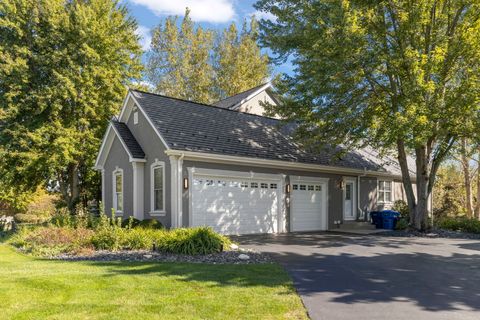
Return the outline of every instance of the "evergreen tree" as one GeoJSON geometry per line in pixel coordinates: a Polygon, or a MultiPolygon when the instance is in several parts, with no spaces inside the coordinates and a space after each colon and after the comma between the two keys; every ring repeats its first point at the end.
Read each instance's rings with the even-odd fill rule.
{"type": "Polygon", "coordinates": [[[5,185],[14,186],[18,190],[35,190],[37,186],[49,183],[60,190],[66,204],[72,210],[81,197],[91,193],[98,195],[99,175],[91,170],[109,119],[118,112],[129,80],[139,76],[141,65],[139,59],[141,51],[135,31],[137,26],[135,21],[129,17],[127,9],[114,0],[71,1],[57,0],[2,0],[0,4],[0,148],[2,155],[0,172],[8,172],[8,175],[0,175],[5,185]]]}

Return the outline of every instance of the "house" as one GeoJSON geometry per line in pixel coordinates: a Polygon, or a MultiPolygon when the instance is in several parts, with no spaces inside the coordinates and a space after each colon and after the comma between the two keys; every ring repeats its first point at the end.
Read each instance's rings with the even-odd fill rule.
{"type": "Polygon", "coordinates": [[[280,126],[279,120],[262,116],[262,101],[277,103],[268,85],[263,85],[211,105],[207,105],[135,90],[128,92],[119,116],[110,122],[96,161],[96,168],[102,172],[102,196],[106,212],[114,211],[116,215],[126,218],[132,215],[138,219],[158,219],[165,227],[210,226],[224,234],[273,233],[296,231],[326,230],[335,228],[336,224],[367,219],[368,211],[390,207],[395,200],[405,199],[399,167],[394,160],[380,157],[374,150],[364,149],[347,153],[339,159],[335,159],[330,152],[310,152],[291,138],[291,128],[280,126]]]}

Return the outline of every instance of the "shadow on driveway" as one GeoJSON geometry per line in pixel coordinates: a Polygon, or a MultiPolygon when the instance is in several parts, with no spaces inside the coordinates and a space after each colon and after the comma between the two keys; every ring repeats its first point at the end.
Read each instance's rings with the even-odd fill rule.
{"type": "Polygon", "coordinates": [[[313,319],[480,319],[480,241],[476,240],[406,238],[398,238],[378,236],[356,236],[321,233],[299,233],[267,236],[243,236],[236,239],[244,246],[268,253],[283,265],[293,278],[296,287],[313,319]]]}

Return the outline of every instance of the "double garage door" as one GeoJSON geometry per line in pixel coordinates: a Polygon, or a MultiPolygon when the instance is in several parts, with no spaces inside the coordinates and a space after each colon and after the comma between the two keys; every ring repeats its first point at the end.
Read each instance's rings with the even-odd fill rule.
{"type": "MultiPolygon", "coordinates": [[[[210,226],[219,233],[228,234],[276,233],[285,231],[286,220],[285,197],[283,179],[282,175],[258,174],[245,172],[217,171],[205,169],[199,172],[193,172],[191,176],[192,184],[190,198],[190,220],[192,226],[210,226]]],[[[296,182],[292,184],[290,222],[290,231],[326,230],[325,186],[321,183],[302,184],[296,182]]]]}

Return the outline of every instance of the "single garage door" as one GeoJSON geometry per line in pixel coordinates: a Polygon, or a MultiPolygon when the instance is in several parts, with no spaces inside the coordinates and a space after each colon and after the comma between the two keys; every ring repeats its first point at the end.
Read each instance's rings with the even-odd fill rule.
{"type": "MultiPolygon", "coordinates": [[[[278,218],[281,211],[281,179],[276,175],[249,178],[241,176],[207,175],[198,173],[193,175],[193,184],[191,190],[191,226],[211,226],[215,231],[226,234],[278,233],[278,218]]],[[[244,175],[253,175],[248,172],[244,175]]]]}
{"type": "Polygon", "coordinates": [[[291,179],[292,190],[291,195],[290,215],[291,231],[306,231],[327,230],[327,211],[326,206],[328,179],[322,179],[305,177],[301,178],[291,179]]]}

